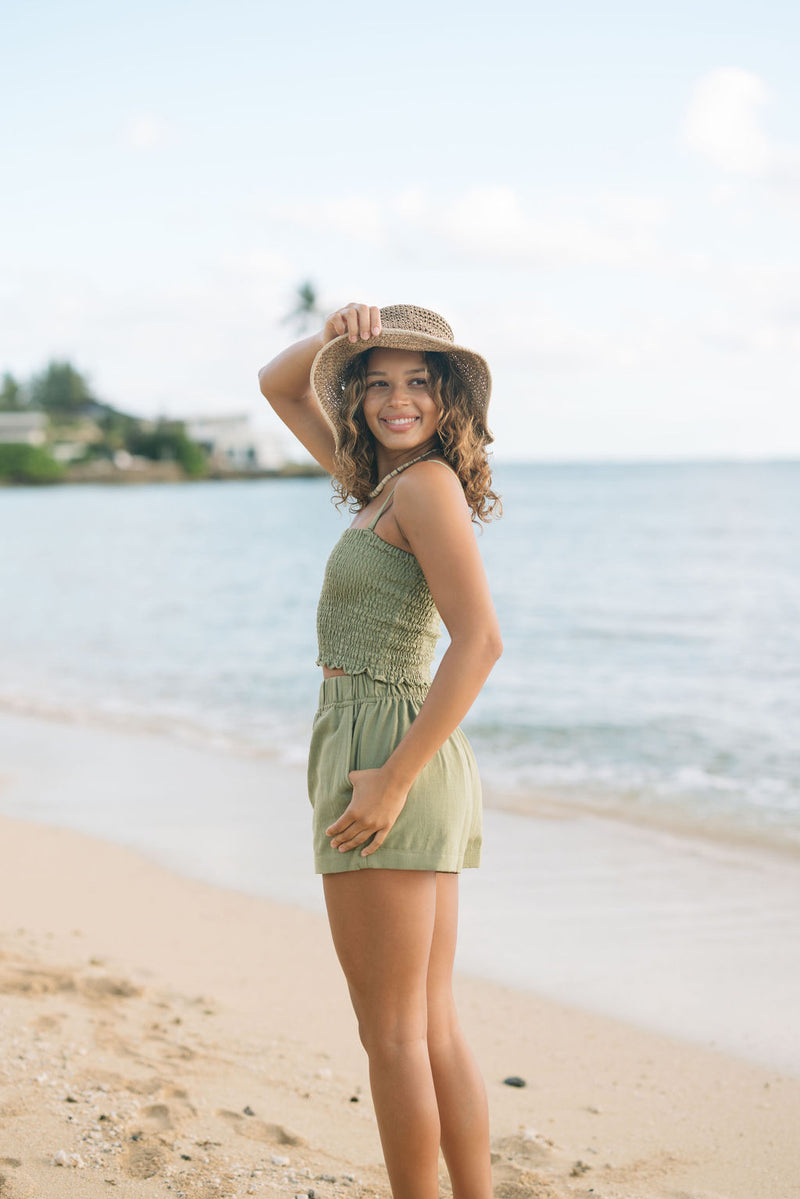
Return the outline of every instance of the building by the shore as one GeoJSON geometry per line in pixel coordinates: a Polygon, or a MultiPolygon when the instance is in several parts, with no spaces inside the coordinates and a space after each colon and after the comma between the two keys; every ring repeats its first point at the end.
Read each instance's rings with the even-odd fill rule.
{"type": "Polygon", "coordinates": [[[211,464],[229,469],[244,470],[278,469],[285,464],[286,456],[279,439],[268,431],[254,427],[249,414],[233,414],[220,416],[201,416],[186,419],[184,423],[187,436],[204,448],[209,455],[211,464]]]}
{"type": "Polygon", "coordinates": [[[0,411],[0,443],[9,444],[26,444],[39,447],[45,443],[47,436],[47,417],[45,413],[40,411],[17,412],[9,411],[0,411]]]}

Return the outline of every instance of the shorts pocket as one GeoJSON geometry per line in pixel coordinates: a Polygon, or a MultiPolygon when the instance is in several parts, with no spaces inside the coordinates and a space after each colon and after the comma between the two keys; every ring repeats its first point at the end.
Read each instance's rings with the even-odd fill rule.
{"type": "Polygon", "coordinates": [[[313,721],[307,773],[309,799],[314,810],[315,837],[338,818],[346,808],[352,796],[352,786],[349,780],[351,750],[353,737],[354,710],[351,705],[342,704],[325,707],[317,712],[313,721]]]}

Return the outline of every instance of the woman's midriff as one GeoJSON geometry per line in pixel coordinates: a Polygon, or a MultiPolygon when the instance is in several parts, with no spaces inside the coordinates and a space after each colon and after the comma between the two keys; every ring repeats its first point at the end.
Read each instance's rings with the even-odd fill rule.
{"type": "Polygon", "coordinates": [[[347,674],[347,672],[340,668],[332,668],[325,666],[322,667],[323,673],[323,678],[325,679],[333,677],[343,676],[347,674]]]}

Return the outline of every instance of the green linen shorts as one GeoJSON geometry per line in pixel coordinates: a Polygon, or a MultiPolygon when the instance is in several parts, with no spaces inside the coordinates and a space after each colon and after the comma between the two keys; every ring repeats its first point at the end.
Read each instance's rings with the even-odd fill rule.
{"type": "Polygon", "coordinates": [[[479,866],[482,840],[482,793],[477,765],[469,742],[459,726],[415,778],[402,811],[380,848],[366,857],[361,856],[362,845],[344,852],[332,848],[324,830],[339,818],[352,798],[352,786],[348,777],[350,770],[381,768],[417,716],[428,688],[404,683],[378,681],[364,673],[323,679],[318,706],[313,722],[308,764],[308,792],[313,811],[313,842],[316,873],[322,874],[364,869],[409,869],[459,872],[462,868],[479,866]]]}

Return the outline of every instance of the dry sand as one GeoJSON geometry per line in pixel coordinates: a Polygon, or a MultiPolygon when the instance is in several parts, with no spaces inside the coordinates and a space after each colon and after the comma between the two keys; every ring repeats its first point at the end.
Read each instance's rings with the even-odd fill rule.
{"type": "MultiPolygon", "coordinates": [[[[69,1199],[73,1196],[183,1196],[200,1199],[258,1196],[389,1196],[369,1093],[365,1060],[324,917],[178,876],[138,852],[76,833],[2,817],[0,824],[0,902],[3,915],[0,949],[0,1198],[69,1199]]],[[[800,1080],[481,980],[458,977],[457,996],[462,1020],[488,1084],[497,1199],[584,1197],[597,1199],[786,1199],[800,1194],[800,1080]],[[526,1079],[524,1089],[503,1085],[509,1074],[526,1079]]],[[[451,1194],[442,1163],[442,1195],[451,1194]]]]}

